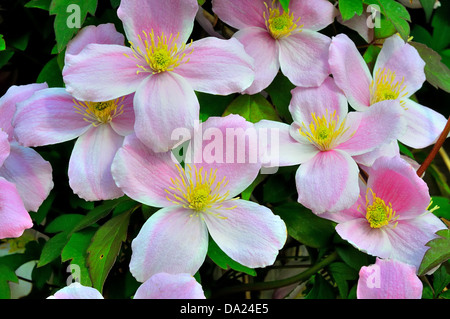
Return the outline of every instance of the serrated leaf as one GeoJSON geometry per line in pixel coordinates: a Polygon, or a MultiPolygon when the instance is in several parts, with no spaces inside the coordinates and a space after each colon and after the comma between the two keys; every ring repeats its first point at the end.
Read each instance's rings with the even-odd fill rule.
{"type": "Polygon", "coordinates": [[[254,269],[246,267],[235,261],[225,254],[220,248],[214,241],[210,236],[208,247],[208,250],[207,254],[211,259],[214,263],[223,269],[227,270],[229,268],[233,269],[239,272],[243,272],[252,276],[256,276],[256,272],[254,269]]]}
{"type": "Polygon", "coordinates": [[[272,105],[260,94],[255,95],[241,95],[232,102],[226,109],[223,115],[224,116],[231,114],[238,114],[245,118],[248,122],[256,123],[263,119],[277,121],[281,121],[272,105]]]}
{"type": "Polygon", "coordinates": [[[430,247],[426,252],[419,268],[418,273],[420,275],[424,275],[432,269],[436,267],[440,264],[450,259],[450,229],[445,229],[439,231],[436,233],[439,237],[432,240],[427,243],[426,246],[430,247]]]}
{"type": "Polygon", "coordinates": [[[351,19],[355,14],[359,16],[362,14],[363,10],[363,4],[362,0],[339,0],[338,4],[339,6],[339,10],[344,21],[347,20],[351,19]]]}

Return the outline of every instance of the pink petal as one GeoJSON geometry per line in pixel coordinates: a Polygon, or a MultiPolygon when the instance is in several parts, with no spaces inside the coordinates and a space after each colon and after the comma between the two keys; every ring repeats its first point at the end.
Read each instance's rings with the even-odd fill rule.
{"type": "Polygon", "coordinates": [[[94,288],[90,287],[82,286],[79,282],[75,282],[70,285],[64,288],[59,290],[53,295],[46,299],[104,299],[100,292],[94,288]]]}
{"type": "Polygon", "coordinates": [[[37,211],[42,203],[47,197],[54,186],[52,178],[52,168],[49,162],[45,161],[35,150],[21,146],[16,142],[12,142],[10,146],[10,155],[5,161],[0,169],[0,176],[4,178],[15,185],[19,194],[23,201],[27,211],[37,211]]]}
{"type": "Polygon", "coordinates": [[[268,208],[250,201],[238,200],[232,200],[223,203],[220,208],[214,208],[208,213],[203,214],[209,232],[211,236],[217,244],[229,257],[243,265],[252,268],[269,266],[273,264],[280,250],[285,244],[287,236],[286,227],[283,221],[268,208]]]}
{"type": "Polygon", "coordinates": [[[10,144],[8,140],[8,134],[0,130],[0,168],[3,164],[3,163],[9,155],[10,153],[10,144]]]}
{"type": "Polygon", "coordinates": [[[359,195],[358,178],[359,171],[357,165],[351,157],[342,151],[336,150],[318,153],[314,158],[300,166],[296,174],[296,182],[298,194],[298,201],[303,205],[311,209],[314,213],[319,214],[325,212],[336,212],[351,207],[357,200],[359,195]]]}
{"type": "Polygon", "coordinates": [[[93,25],[87,26],[80,30],[74,38],[67,44],[66,54],[75,55],[81,52],[87,45],[92,43],[103,44],[110,44],[125,45],[125,40],[124,35],[116,31],[114,24],[110,23],[95,26],[93,25]]]}
{"type": "Polygon", "coordinates": [[[134,101],[136,121],[135,124],[135,132],[137,136],[143,143],[156,152],[165,152],[173,148],[179,142],[174,135],[177,129],[183,129],[190,130],[199,117],[199,103],[194,91],[186,79],[176,73],[170,72],[163,72],[150,77],[144,81],[137,91],[135,97],[134,101]]]}
{"type": "Polygon", "coordinates": [[[0,193],[0,239],[11,238],[15,238],[19,237],[23,234],[24,230],[33,227],[33,223],[17,191],[15,185],[0,177],[0,187],[2,191],[0,193]]]}
{"type": "Polygon", "coordinates": [[[219,39],[212,37],[208,37],[193,42],[191,46],[185,50],[189,52],[193,50],[188,56],[189,62],[182,64],[173,71],[185,78],[190,84],[194,90],[212,94],[227,95],[232,93],[241,92],[250,86],[254,78],[253,73],[253,61],[246,53],[241,43],[233,38],[226,40],[219,39]]]}
{"type": "Polygon", "coordinates": [[[384,260],[377,258],[375,265],[365,266],[360,269],[357,290],[357,299],[421,299],[423,287],[422,283],[416,274],[416,269],[412,266],[396,260],[384,260]]]}
{"type": "Polygon", "coordinates": [[[14,130],[12,126],[12,121],[14,114],[16,110],[16,103],[23,101],[29,98],[36,92],[43,89],[48,88],[46,82],[41,84],[33,84],[18,86],[11,86],[7,91],[0,99],[0,128],[8,134],[10,142],[14,137],[14,130]]]}
{"type": "Polygon", "coordinates": [[[138,73],[138,69],[137,62],[145,66],[145,61],[139,62],[133,57],[133,53],[131,49],[127,47],[118,45],[96,44],[90,44],[77,55],[66,55],[66,62],[63,72],[63,77],[67,90],[71,95],[80,100],[100,102],[115,99],[135,92],[142,81],[149,76],[149,73],[143,72],[138,73]]]}
{"type": "Polygon", "coordinates": [[[347,35],[343,34],[340,34],[332,38],[329,54],[330,52],[329,61],[330,69],[337,86],[343,91],[352,107],[359,111],[365,111],[370,104],[370,86],[372,81],[372,77],[366,63],[356,47],[353,41],[349,39],[347,35]]]}
{"type": "Polygon", "coordinates": [[[264,27],[264,29],[257,27],[247,27],[235,33],[234,37],[240,41],[244,46],[246,51],[254,60],[254,64],[255,76],[254,81],[250,87],[246,89],[245,93],[252,95],[258,93],[269,86],[274,79],[280,69],[279,60],[279,51],[277,42],[272,37],[264,27]]]}
{"type": "Polygon", "coordinates": [[[21,144],[34,147],[65,142],[76,138],[88,130],[91,124],[83,119],[82,115],[77,113],[75,99],[62,88],[49,88],[37,92],[30,98],[22,102],[17,104],[17,111],[14,117],[13,123],[16,135],[21,144]]]}
{"type": "Polygon", "coordinates": [[[123,196],[123,192],[117,187],[112,177],[111,170],[111,165],[114,157],[117,151],[122,145],[124,138],[116,133],[109,125],[105,124],[98,127],[93,127],[83,135],[79,137],[75,144],[69,163],[69,184],[75,194],[88,201],[94,201],[114,199],[123,196]]]}
{"type": "Polygon", "coordinates": [[[208,244],[208,234],[206,225],[200,217],[192,215],[192,211],[176,206],[172,206],[160,210],[150,217],[145,223],[137,236],[132,243],[132,254],[129,268],[134,277],[140,282],[144,282],[157,273],[164,272],[173,274],[182,273],[188,273],[192,275],[196,273],[205,260],[208,244]]]}
{"type": "Polygon", "coordinates": [[[123,113],[120,115],[112,119],[113,120],[109,123],[114,130],[115,130],[117,134],[124,136],[131,135],[134,131],[135,118],[134,107],[134,94],[131,94],[119,99],[122,109],[123,113]]]}
{"type": "Polygon", "coordinates": [[[168,37],[172,34],[175,36],[180,32],[179,44],[184,43],[187,41],[192,31],[195,17],[198,9],[198,4],[196,0],[168,0],[164,1],[156,0],[150,0],[143,2],[137,2],[133,0],[122,0],[117,12],[119,18],[122,20],[128,40],[134,43],[139,43],[138,35],[142,35],[143,30],[149,33],[153,30],[156,37],[163,34],[168,37]]]}
{"type": "Polygon", "coordinates": [[[289,8],[294,14],[295,19],[300,18],[299,24],[304,26],[302,28],[314,31],[318,31],[324,28],[333,23],[334,19],[338,14],[338,10],[327,0],[291,0],[289,4],[289,8]]]}
{"type": "Polygon", "coordinates": [[[385,144],[369,152],[359,155],[351,156],[358,164],[363,165],[369,167],[373,165],[374,161],[380,157],[384,156],[389,157],[400,156],[399,150],[399,146],[397,140],[393,140],[391,143],[385,144]]]}
{"type": "Polygon", "coordinates": [[[360,16],[354,15],[350,20],[343,21],[341,14],[336,17],[338,22],[355,31],[368,43],[372,42],[374,38],[374,28],[368,28],[368,19],[371,19],[371,14],[369,9],[369,13],[364,12],[360,16]]]}
{"type": "Polygon", "coordinates": [[[223,21],[233,27],[239,29],[256,26],[256,27],[265,28],[265,22],[263,13],[267,11],[263,0],[213,0],[212,3],[213,7],[212,8],[215,14],[223,21]]]}
{"type": "Polygon", "coordinates": [[[151,277],[140,286],[134,295],[134,299],[206,299],[201,285],[189,274],[182,273],[178,274],[158,273],[151,277]]]}
{"type": "Polygon", "coordinates": [[[171,179],[175,180],[180,175],[171,156],[171,152],[161,153],[154,153],[139,141],[135,135],[130,135],[125,138],[123,147],[119,149],[112,165],[112,174],[117,186],[121,188],[124,193],[135,200],[150,206],[161,207],[165,207],[173,204],[166,199],[167,194],[165,190],[173,186],[171,179]]]}
{"type": "Polygon", "coordinates": [[[297,86],[310,87],[318,86],[330,75],[328,61],[328,52],[331,39],[324,35],[314,31],[303,29],[301,33],[296,33],[278,40],[280,56],[279,55],[280,66],[283,74],[287,76],[292,83],[297,86]]]}

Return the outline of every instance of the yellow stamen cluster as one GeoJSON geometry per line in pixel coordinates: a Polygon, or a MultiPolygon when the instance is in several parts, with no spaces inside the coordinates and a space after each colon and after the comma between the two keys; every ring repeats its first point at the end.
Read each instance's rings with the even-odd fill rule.
{"type": "MultiPolygon", "coordinates": [[[[391,203],[386,204],[381,198],[377,197],[375,193],[369,188],[366,195],[366,218],[369,223],[371,228],[380,228],[387,225],[391,222],[395,222],[398,218],[393,208],[391,203]],[[369,200],[369,191],[372,198],[369,200]]],[[[396,222],[393,227],[396,227],[397,223],[396,222]]]]}
{"type": "Polygon", "coordinates": [[[123,103],[124,97],[118,99],[102,102],[97,102],[83,101],[85,102],[75,100],[73,101],[75,105],[73,106],[78,114],[82,115],[84,120],[91,123],[94,127],[111,122],[115,118],[123,113],[123,103]]]}
{"type": "Polygon", "coordinates": [[[345,120],[340,123],[339,116],[337,116],[335,111],[330,115],[327,108],[326,114],[321,117],[317,117],[315,113],[312,113],[312,121],[308,127],[302,122],[302,127],[299,128],[299,132],[308,139],[311,143],[315,145],[322,151],[326,151],[332,149],[336,146],[336,142],[348,129],[345,124],[345,120]]]}
{"type": "Polygon", "coordinates": [[[268,18],[266,12],[262,12],[264,17],[267,30],[268,30],[274,39],[277,39],[291,35],[294,32],[301,32],[302,25],[299,26],[300,17],[294,21],[294,14],[289,11],[289,8],[287,12],[282,9],[281,10],[275,5],[276,0],[274,0],[270,8],[266,3],[264,3],[268,12],[268,18]]]}
{"type": "Polygon", "coordinates": [[[187,47],[185,43],[178,47],[177,41],[179,37],[179,33],[174,37],[172,33],[168,38],[163,32],[160,36],[155,36],[153,29],[150,33],[142,31],[143,36],[139,35],[138,36],[140,43],[137,44],[130,41],[133,57],[131,57],[125,54],[126,57],[133,58],[141,62],[145,59],[146,65],[137,64],[138,69],[137,74],[141,72],[146,72],[154,74],[168,71],[172,71],[177,67],[182,64],[189,62],[189,58],[185,59],[187,55],[192,54],[193,48],[189,53],[184,51],[192,45],[192,41],[187,47]]]}
{"type": "Polygon", "coordinates": [[[404,84],[404,76],[399,82],[396,78],[396,74],[389,69],[383,68],[385,69],[378,69],[372,82],[370,88],[370,101],[371,105],[381,101],[389,100],[393,100],[400,99],[400,103],[404,108],[404,101],[401,100],[409,93],[405,92],[406,87],[404,84]]]}

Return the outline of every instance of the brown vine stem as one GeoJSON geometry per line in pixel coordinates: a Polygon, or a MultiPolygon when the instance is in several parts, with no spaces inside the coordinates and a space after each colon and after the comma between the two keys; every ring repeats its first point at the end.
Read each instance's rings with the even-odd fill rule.
{"type": "Polygon", "coordinates": [[[417,175],[421,177],[426,170],[432,162],[438,153],[446,139],[450,131],[450,116],[443,131],[427,157],[417,171],[417,175]]]}

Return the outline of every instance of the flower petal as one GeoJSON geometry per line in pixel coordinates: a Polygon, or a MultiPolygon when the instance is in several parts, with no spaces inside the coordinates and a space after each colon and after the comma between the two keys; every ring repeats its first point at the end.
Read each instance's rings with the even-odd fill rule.
{"type": "Polygon", "coordinates": [[[269,266],[273,264],[280,250],[285,244],[287,236],[286,226],[279,216],[273,214],[271,210],[266,207],[250,201],[240,200],[232,200],[223,203],[220,208],[211,209],[211,211],[203,214],[209,232],[211,236],[217,244],[229,257],[243,265],[252,268],[269,266]]]}
{"type": "Polygon", "coordinates": [[[97,289],[91,287],[83,286],[79,282],[75,282],[70,285],[64,288],[59,290],[53,295],[46,299],[104,299],[103,297],[97,289]]]}
{"type": "Polygon", "coordinates": [[[254,78],[253,73],[253,60],[248,56],[240,42],[233,38],[226,40],[219,39],[212,37],[208,37],[193,42],[191,46],[186,49],[186,51],[194,50],[188,55],[189,61],[177,67],[174,72],[184,77],[195,90],[212,94],[227,95],[232,93],[241,92],[250,86],[254,78]]]}
{"type": "Polygon", "coordinates": [[[122,107],[122,114],[116,117],[114,117],[110,123],[111,127],[115,130],[117,134],[124,136],[131,135],[134,131],[135,118],[134,105],[134,94],[131,94],[119,99],[120,103],[122,107]]]}
{"type": "Polygon", "coordinates": [[[222,21],[237,29],[242,29],[248,27],[256,27],[265,28],[265,22],[263,13],[267,11],[264,0],[212,0],[212,9],[222,21]]]}
{"type": "Polygon", "coordinates": [[[294,14],[295,19],[300,18],[299,24],[304,26],[302,28],[314,31],[318,31],[324,28],[333,23],[334,19],[338,14],[338,10],[328,1],[324,0],[291,0],[289,3],[289,8],[294,14]]]}
{"type": "Polygon", "coordinates": [[[182,273],[187,273],[194,275],[203,263],[206,257],[208,242],[208,234],[206,225],[199,217],[191,215],[192,211],[176,206],[172,206],[160,210],[150,217],[145,223],[137,236],[132,242],[132,254],[129,268],[134,277],[140,282],[144,282],[157,273],[164,272],[173,274],[182,273]]]}
{"type": "Polygon", "coordinates": [[[183,273],[177,274],[157,273],[144,282],[137,290],[133,299],[206,299],[201,285],[189,274],[183,273]]]}
{"type": "Polygon", "coordinates": [[[70,158],[68,174],[69,174],[69,184],[75,194],[88,201],[94,201],[114,199],[123,196],[123,192],[117,187],[111,173],[111,165],[114,157],[117,151],[122,145],[124,138],[116,133],[109,125],[105,124],[98,127],[93,127],[87,132],[78,138],[76,142],[70,158]]]}
{"type": "Polygon", "coordinates": [[[10,152],[10,144],[8,140],[8,135],[7,133],[0,130],[0,167],[1,167],[8,156],[9,156],[10,152]]]}
{"type": "Polygon", "coordinates": [[[75,106],[74,98],[62,88],[49,88],[38,91],[30,98],[22,102],[17,104],[17,111],[14,117],[13,122],[15,134],[20,143],[24,145],[33,147],[60,143],[74,139],[81,135],[88,130],[91,124],[83,119],[83,115],[79,114],[75,106]]]}
{"type": "Polygon", "coordinates": [[[395,140],[390,143],[385,144],[373,150],[366,153],[359,155],[355,155],[351,157],[359,164],[367,167],[371,167],[376,159],[384,156],[389,157],[400,156],[399,146],[397,140],[395,140]]]}
{"type": "Polygon", "coordinates": [[[279,46],[279,58],[281,70],[295,86],[310,87],[318,86],[329,76],[328,53],[331,40],[329,37],[317,32],[303,29],[302,32],[293,34],[289,36],[278,40],[279,46]]]}
{"type": "Polygon", "coordinates": [[[358,178],[359,171],[357,166],[353,159],[344,152],[337,150],[320,152],[311,160],[302,164],[297,171],[296,176],[296,182],[298,194],[298,201],[303,205],[311,209],[314,213],[319,214],[325,212],[336,212],[351,207],[357,200],[359,195],[358,178]]]}
{"type": "Polygon", "coordinates": [[[368,21],[370,21],[372,13],[363,12],[360,16],[355,14],[351,19],[347,20],[343,20],[341,15],[338,15],[336,19],[339,23],[357,32],[367,43],[371,43],[374,38],[374,28],[368,27],[368,21]]]}
{"type": "Polygon", "coordinates": [[[338,87],[343,91],[352,107],[359,111],[365,111],[370,104],[370,87],[372,79],[369,69],[366,63],[353,42],[346,34],[340,34],[332,38],[330,49],[329,63],[331,72],[338,87]]]}

